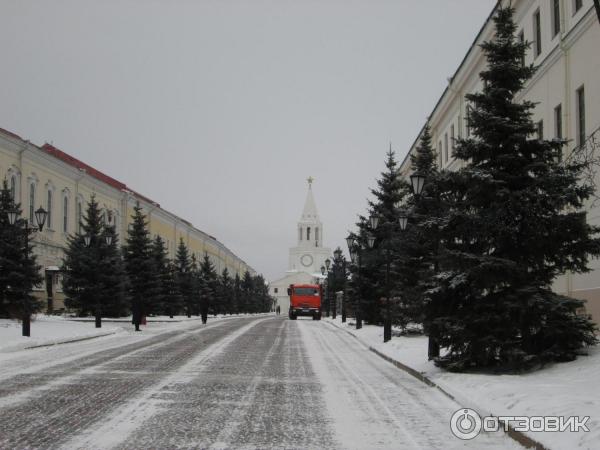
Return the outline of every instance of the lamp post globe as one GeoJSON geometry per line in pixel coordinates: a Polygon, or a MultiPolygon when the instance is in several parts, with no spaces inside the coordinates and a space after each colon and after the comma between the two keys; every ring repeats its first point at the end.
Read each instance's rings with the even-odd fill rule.
{"type": "Polygon", "coordinates": [[[328,257],[325,261],[325,267],[328,271],[329,270],[331,263],[331,261],[328,257]]]}
{"type": "Polygon", "coordinates": [[[84,241],[84,245],[87,247],[89,247],[91,243],[91,236],[88,234],[87,234],[83,236],[84,241]]]}
{"type": "Polygon", "coordinates": [[[374,230],[377,229],[377,228],[379,224],[379,217],[375,215],[374,215],[369,218],[370,228],[374,230]]]}
{"type": "Polygon", "coordinates": [[[320,271],[321,269],[321,273],[324,277],[326,269],[325,266],[321,266],[320,271]]]}
{"type": "Polygon", "coordinates": [[[42,231],[48,214],[46,210],[42,207],[41,206],[34,212],[39,231],[42,231]]]}
{"type": "Polygon", "coordinates": [[[14,209],[12,209],[7,212],[8,218],[10,225],[14,225],[16,222],[19,214],[18,210],[14,209]]]}
{"type": "Polygon", "coordinates": [[[346,239],[347,246],[350,252],[352,251],[355,245],[355,239],[353,235],[351,233],[346,239]]]}
{"type": "Polygon", "coordinates": [[[367,241],[369,248],[373,248],[376,238],[374,235],[370,235],[367,237],[367,241]]]}
{"type": "Polygon", "coordinates": [[[399,214],[399,219],[398,217],[400,228],[403,232],[406,229],[408,221],[408,215],[406,211],[405,210],[401,210],[399,214]]]}
{"type": "Polygon", "coordinates": [[[111,245],[113,240],[113,236],[111,234],[107,234],[103,237],[105,238],[106,245],[109,246],[111,245]]]}
{"type": "Polygon", "coordinates": [[[416,195],[420,195],[423,189],[425,183],[426,177],[422,174],[418,172],[416,172],[411,175],[410,174],[410,179],[413,192],[416,195]]]}

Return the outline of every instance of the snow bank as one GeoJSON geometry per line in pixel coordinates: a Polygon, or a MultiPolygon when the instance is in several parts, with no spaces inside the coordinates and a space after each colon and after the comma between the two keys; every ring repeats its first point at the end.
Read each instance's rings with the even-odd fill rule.
{"type": "Polygon", "coordinates": [[[527,435],[551,449],[600,449],[600,362],[600,348],[591,348],[588,356],[581,356],[576,361],[551,365],[542,370],[526,374],[506,375],[449,373],[435,367],[433,363],[427,360],[427,336],[394,337],[389,343],[383,343],[383,327],[366,325],[360,330],[354,329],[354,323],[351,319],[344,325],[339,318],[334,322],[331,318],[327,321],[350,332],[366,345],[421,373],[454,397],[462,406],[474,408],[485,413],[491,413],[496,416],[590,416],[587,426],[590,432],[528,432],[527,435]]]}

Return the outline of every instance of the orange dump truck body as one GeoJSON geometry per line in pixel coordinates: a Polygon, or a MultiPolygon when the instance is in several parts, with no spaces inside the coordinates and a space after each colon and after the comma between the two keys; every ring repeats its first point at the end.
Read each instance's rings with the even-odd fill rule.
{"type": "Polygon", "coordinates": [[[320,320],[321,316],[322,294],[321,286],[316,284],[292,284],[288,289],[288,294],[290,297],[289,319],[294,320],[299,316],[312,316],[314,320],[320,320]]]}

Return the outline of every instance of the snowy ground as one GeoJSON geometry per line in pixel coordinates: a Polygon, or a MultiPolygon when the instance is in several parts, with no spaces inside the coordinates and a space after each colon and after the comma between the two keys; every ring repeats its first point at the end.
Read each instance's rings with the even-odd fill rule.
{"type": "MultiPolygon", "coordinates": [[[[103,318],[102,327],[98,329],[94,326],[95,319],[91,317],[82,318],[37,314],[31,324],[31,337],[22,337],[21,322],[16,320],[0,319],[0,353],[11,352],[41,346],[59,344],[84,339],[108,335],[120,332],[130,331],[131,326],[131,317],[117,318],[103,318]]],[[[182,322],[194,322],[202,319],[193,315],[190,319],[185,316],[176,316],[172,318],[165,316],[155,316],[147,318],[147,325],[142,326],[142,330],[153,332],[163,330],[182,322]]],[[[219,316],[209,316],[210,321],[237,316],[219,316]]]]}
{"type": "Polygon", "coordinates": [[[501,433],[478,436],[477,441],[460,441],[449,433],[449,417],[460,407],[435,389],[421,383],[370,352],[354,338],[326,323],[307,320],[292,321],[271,315],[214,320],[205,325],[197,321],[175,324],[150,324],[144,332],[123,331],[113,335],[81,342],[14,352],[0,366],[0,448],[131,449],[145,448],[344,449],[451,449],[455,448],[512,449],[519,447],[501,433]]]}
{"type": "Polygon", "coordinates": [[[114,333],[122,329],[113,325],[106,325],[99,329],[94,328],[94,324],[84,323],[76,323],[68,321],[61,317],[39,315],[31,322],[31,337],[22,337],[21,323],[19,321],[6,319],[0,319],[0,353],[14,351],[42,345],[50,345],[76,339],[86,338],[105,335],[114,333]]]}
{"type": "Polygon", "coordinates": [[[496,416],[590,416],[587,426],[591,431],[578,433],[562,432],[532,432],[526,434],[551,449],[600,449],[600,348],[594,348],[589,351],[589,356],[583,356],[574,362],[557,364],[536,372],[522,375],[492,375],[448,373],[436,367],[427,360],[427,338],[423,336],[405,337],[394,337],[389,343],[383,344],[383,328],[365,325],[361,330],[355,330],[352,318],[344,325],[338,317],[335,324],[349,331],[369,346],[422,373],[452,395],[465,407],[470,407],[486,414],[491,413],[496,416]]]}

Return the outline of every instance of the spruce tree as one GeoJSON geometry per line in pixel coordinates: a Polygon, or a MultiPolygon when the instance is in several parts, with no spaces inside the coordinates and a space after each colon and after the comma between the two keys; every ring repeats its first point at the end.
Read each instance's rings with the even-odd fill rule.
{"type": "Polygon", "coordinates": [[[175,315],[180,315],[184,308],[184,302],[182,293],[180,291],[178,283],[178,271],[177,266],[173,261],[169,261],[168,266],[168,275],[166,286],[166,293],[167,297],[163,312],[171,318],[175,315]]]}
{"type": "Polygon", "coordinates": [[[172,303],[173,298],[171,294],[172,289],[171,278],[172,277],[170,263],[165,243],[159,235],[156,235],[151,246],[151,253],[154,266],[154,271],[156,275],[152,303],[156,313],[168,315],[171,319],[176,311],[176,309],[172,303]]]}
{"type": "Polygon", "coordinates": [[[232,310],[235,314],[239,314],[241,310],[242,294],[242,281],[238,273],[236,273],[233,283],[233,295],[232,310]]]}
{"type": "Polygon", "coordinates": [[[408,199],[407,206],[410,210],[410,216],[411,222],[405,232],[405,239],[408,264],[404,268],[404,300],[402,304],[406,311],[407,318],[410,322],[423,324],[425,331],[429,336],[429,358],[439,357],[439,340],[436,325],[440,299],[436,292],[435,276],[438,269],[438,260],[439,248],[441,237],[440,230],[447,214],[447,205],[442,200],[442,182],[447,172],[439,172],[436,162],[436,154],[433,149],[429,124],[427,123],[423,130],[420,141],[415,153],[410,155],[412,172],[425,176],[426,182],[421,193],[417,195],[411,195],[408,199]]]}
{"type": "Polygon", "coordinates": [[[254,281],[249,271],[246,270],[243,277],[241,281],[241,296],[240,313],[247,313],[251,312],[251,306],[254,287],[254,281]]]}
{"type": "Polygon", "coordinates": [[[192,303],[192,310],[193,314],[197,316],[200,315],[201,309],[201,293],[203,282],[196,257],[193,253],[190,259],[191,263],[190,267],[191,275],[191,281],[192,303]]]}
{"type": "Polygon", "coordinates": [[[124,269],[121,254],[118,248],[118,237],[113,226],[103,223],[101,217],[101,211],[93,195],[88,204],[83,221],[79,226],[80,231],[73,235],[69,236],[63,262],[63,290],[65,294],[65,304],[68,308],[76,310],[79,316],[94,315],[96,328],[100,328],[102,324],[102,316],[116,317],[126,315],[128,310],[126,295],[126,287],[127,279],[124,269]],[[89,245],[86,245],[86,235],[89,239],[89,245]],[[109,245],[105,236],[109,236],[109,245]]]}
{"type": "Polygon", "coordinates": [[[31,315],[39,311],[43,304],[32,295],[33,288],[44,280],[40,274],[41,267],[37,264],[32,242],[34,231],[26,226],[26,218],[18,219],[15,224],[11,225],[8,219],[8,211],[15,211],[20,215],[22,211],[19,204],[14,203],[11,192],[8,188],[7,181],[3,180],[3,187],[0,191],[0,313],[22,320],[22,336],[29,336],[31,315]]]}
{"type": "Polygon", "coordinates": [[[201,311],[203,323],[206,323],[208,313],[211,306],[212,306],[215,316],[220,306],[216,302],[218,278],[217,273],[208,255],[206,253],[200,265],[200,277],[202,281],[201,294],[201,311]]]}
{"type": "Polygon", "coordinates": [[[375,199],[369,202],[369,215],[378,217],[379,221],[378,227],[372,230],[369,219],[360,216],[358,225],[359,229],[358,239],[363,248],[361,252],[362,258],[362,265],[360,278],[363,288],[360,292],[365,296],[363,299],[362,312],[367,321],[371,323],[380,323],[387,320],[388,314],[395,315],[391,303],[395,303],[399,273],[398,266],[400,251],[400,240],[404,237],[400,234],[399,225],[399,212],[398,205],[404,198],[407,192],[407,185],[399,178],[398,167],[394,152],[390,149],[386,154],[385,168],[377,182],[377,188],[370,190],[375,199]],[[367,245],[369,235],[374,235],[375,243],[372,249],[367,245]]]}
{"type": "MultiPolygon", "coordinates": [[[[115,226],[111,224],[112,220],[109,223],[103,224],[103,232],[99,244],[99,253],[100,259],[98,262],[97,269],[100,273],[99,279],[102,287],[100,294],[101,313],[106,316],[111,317],[120,317],[128,315],[130,311],[130,303],[127,295],[128,287],[128,280],[123,259],[122,253],[119,247],[119,236],[116,232],[115,226]],[[105,239],[108,235],[109,239],[105,239]]],[[[93,240],[90,245],[95,245],[93,240]]]]}
{"type": "Polygon", "coordinates": [[[229,274],[227,267],[225,267],[222,272],[221,276],[219,277],[218,288],[219,290],[218,301],[221,306],[222,314],[232,314],[233,292],[233,281],[229,274]]]}
{"type": "Polygon", "coordinates": [[[124,249],[124,253],[125,265],[129,280],[129,296],[131,300],[131,307],[133,314],[132,321],[135,326],[135,331],[140,331],[139,327],[143,318],[154,306],[148,303],[152,300],[156,288],[155,279],[156,281],[155,265],[152,256],[152,242],[149,235],[148,223],[138,202],[135,207],[131,225],[128,231],[128,235],[124,249]]]}
{"type": "Polygon", "coordinates": [[[588,317],[577,312],[585,302],[554,293],[550,288],[554,278],[568,270],[577,273],[588,271],[588,258],[600,254],[599,228],[586,223],[584,203],[594,189],[579,180],[583,166],[575,161],[557,162],[565,142],[534,139],[535,128],[531,118],[532,102],[516,102],[515,97],[536,70],[531,66],[522,66],[521,61],[528,44],[516,40],[512,8],[499,7],[494,17],[495,37],[481,46],[488,62],[487,68],[480,74],[483,84],[483,91],[466,96],[472,107],[469,124],[474,136],[457,142],[454,156],[466,165],[449,176],[444,194],[452,209],[441,232],[443,236],[438,289],[443,296],[442,309],[436,323],[440,328],[441,345],[449,350],[437,363],[452,370],[492,367],[499,369],[521,369],[551,361],[573,360],[583,346],[595,343],[594,326],[588,317]]]}
{"type": "Polygon", "coordinates": [[[174,263],[176,270],[176,282],[178,291],[181,296],[186,314],[189,319],[192,315],[194,306],[194,283],[192,271],[191,260],[187,247],[181,237],[178,246],[174,263]]]}

